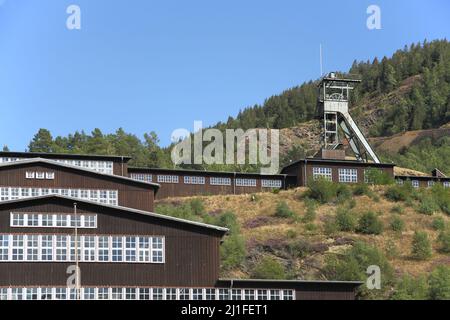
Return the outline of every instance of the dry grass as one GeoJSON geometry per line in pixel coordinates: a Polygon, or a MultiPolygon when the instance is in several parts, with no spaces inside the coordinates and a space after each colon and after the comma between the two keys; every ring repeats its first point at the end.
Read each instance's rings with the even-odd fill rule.
{"type": "MultiPolygon", "coordinates": [[[[428,272],[439,264],[450,264],[450,257],[439,253],[436,244],[438,233],[431,228],[431,224],[436,215],[432,216],[421,215],[412,208],[408,207],[403,203],[394,203],[387,200],[383,197],[384,187],[376,187],[371,190],[378,196],[379,201],[375,201],[367,196],[354,197],[356,204],[352,211],[359,214],[369,211],[376,212],[384,225],[384,232],[379,236],[340,232],[331,238],[323,233],[325,217],[336,215],[337,205],[322,205],[317,207],[315,223],[317,229],[312,231],[308,230],[306,224],[299,219],[277,218],[274,215],[278,201],[285,201],[291,209],[300,217],[304,215],[306,210],[304,202],[301,198],[307,188],[301,188],[283,191],[278,194],[268,193],[263,193],[251,195],[224,195],[195,197],[202,199],[208,212],[213,213],[231,211],[236,214],[241,225],[242,233],[248,243],[258,243],[263,244],[271,240],[277,239],[280,241],[289,240],[287,233],[294,234],[296,238],[301,238],[313,243],[327,244],[330,248],[324,254],[339,252],[348,247],[348,245],[333,245],[336,238],[347,238],[364,241],[384,250],[393,242],[398,250],[398,256],[389,258],[397,274],[408,273],[414,275],[428,272]],[[410,257],[412,238],[416,230],[425,230],[433,244],[433,257],[428,261],[414,261],[410,257]],[[403,207],[404,211],[400,216],[405,223],[405,230],[400,233],[391,231],[389,226],[392,218],[395,214],[391,212],[392,208],[399,205],[403,207]],[[245,227],[258,219],[263,222],[256,223],[257,227],[245,227]]],[[[177,198],[170,201],[177,203],[188,201],[193,198],[177,198]]],[[[449,223],[449,217],[443,214],[439,214],[449,223]]]]}

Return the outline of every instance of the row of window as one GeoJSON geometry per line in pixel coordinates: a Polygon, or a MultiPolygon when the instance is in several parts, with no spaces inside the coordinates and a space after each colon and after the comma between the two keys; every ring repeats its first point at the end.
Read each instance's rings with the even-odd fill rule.
{"type": "Polygon", "coordinates": [[[164,263],[165,259],[164,249],[165,245],[163,237],[131,236],[93,236],[89,235],[79,236],[76,244],[75,237],[70,235],[2,234],[0,237],[0,261],[29,262],[64,262],[76,260],[76,253],[75,249],[77,246],[78,252],[78,259],[82,262],[115,262],[138,263],[164,263]]]}
{"type": "Polygon", "coordinates": [[[146,288],[94,287],[83,287],[78,290],[74,288],[35,288],[0,288],[0,300],[106,300],[294,300],[295,296],[294,290],[284,289],[227,289],[205,288],[146,288]]]}
{"type": "MultiPolygon", "coordinates": [[[[418,180],[411,180],[410,182],[414,188],[419,188],[420,186],[420,181],[418,180]]],[[[428,180],[430,181],[427,181],[427,186],[431,188],[432,187],[436,184],[436,182],[432,180],[428,180]]],[[[450,182],[448,181],[445,181],[441,184],[445,187],[443,188],[450,188],[450,182]]],[[[402,185],[405,183],[405,180],[399,179],[397,179],[397,184],[402,185]]]]}
{"type": "Polygon", "coordinates": [[[49,180],[53,180],[55,177],[55,173],[53,172],[41,172],[27,171],[26,174],[26,179],[36,179],[45,180],[43,179],[49,180]]]}
{"type": "MultiPolygon", "coordinates": [[[[51,159],[54,161],[74,166],[80,167],[102,173],[113,174],[113,162],[109,161],[101,161],[83,160],[61,159],[51,159]]],[[[0,158],[0,163],[5,163],[14,162],[26,159],[27,158],[5,157],[0,158]]]]}
{"type": "Polygon", "coordinates": [[[77,189],[66,189],[32,188],[10,187],[0,187],[0,201],[16,200],[25,198],[42,196],[47,195],[53,194],[65,196],[98,202],[107,204],[116,205],[118,204],[118,190],[99,190],[77,189]]]}
{"type": "Polygon", "coordinates": [[[11,212],[10,217],[10,227],[23,227],[66,228],[72,228],[76,227],[81,228],[97,228],[97,215],[91,214],[78,214],[80,215],[65,214],[53,213],[55,214],[25,213],[19,213],[11,212]]]}
{"type": "MultiPolygon", "coordinates": [[[[338,171],[339,182],[346,183],[356,183],[358,182],[358,178],[357,169],[349,168],[339,168],[338,171]]],[[[333,181],[332,172],[332,168],[322,167],[313,167],[313,179],[323,178],[329,181],[333,181]]]]}
{"type": "MultiPolygon", "coordinates": [[[[232,182],[232,178],[222,177],[210,177],[209,179],[210,185],[223,186],[231,186],[232,182]]],[[[184,176],[183,179],[184,184],[201,185],[206,184],[206,178],[201,176],[184,176]]],[[[157,183],[171,183],[175,184],[179,183],[179,176],[173,175],[157,175],[157,183]]],[[[282,180],[268,179],[262,179],[261,182],[262,187],[267,188],[282,188],[282,180]]],[[[235,183],[236,186],[249,187],[256,187],[257,183],[257,179],[236,178],[235,183]]],[[[129,176],[133,179],[141,181],[152,182],[154,177],[150,174],[133,173],[129,176]]]]}

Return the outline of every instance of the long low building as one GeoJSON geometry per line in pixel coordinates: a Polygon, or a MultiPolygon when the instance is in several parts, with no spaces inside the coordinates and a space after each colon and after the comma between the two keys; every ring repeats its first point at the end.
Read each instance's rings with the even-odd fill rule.
{"type": "Polygon", "coordinates": [[[140,168],[133,167],[128,167],[129,178],[141,181],[158,183],[160,187],[155,199],[175,197],[226,194],[248,194],[287,188],[288,184],[293,183],[293,179],[284,174],[274,175],[265,175],[253,173],[224,172],[214,171],[185,170],[175,169],[140,168]]]}
{"type": "Polygon", "coordinates": [[[250,300],[338,299],[354,299],[361,282],[293,281],[219,279],[221,238],[229,231],[225,228],[165,216],[145,211],[56,195],[50,195],[0,202],[0,299],[11,300],[73,300],[77,299],[90,300],[250,300]]]}

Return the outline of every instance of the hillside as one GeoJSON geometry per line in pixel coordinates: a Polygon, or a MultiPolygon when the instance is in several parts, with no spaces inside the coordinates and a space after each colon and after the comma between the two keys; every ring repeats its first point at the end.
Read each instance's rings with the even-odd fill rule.
{"type": "MultiPolygon", "coordinates": [[[[385,193],[391,187],[381,186],[373,186],[362,195],[355,195],[345,200],[323,204],[314,203],[314,209],[309,209],[312,202],[304,197],[308,189],[302,188],[275,193],[266,193],[250,195],[233,195],[192,198],[179,198],[159,201],[156,210],[168,214],[167,207],[179,208],[193,201],[201,201],[207,217],[216,217],[225,212],[234,212],[240,227],[240,233],[245,239],[246,256],[244,260],[232,268],[222,270],[222,277],[251,278],[259,262],[268,257],[272,258],[280,264],[288,278],[299,279],[330,279],[330,275],[325,271],[328,258],[341,255],[358,241],[362,241],[380,250],[381,254],[385,255],[393,269],[393,279],[400,279],[402,275],[408,274],[416,277],[430,273],[438,265],[450,265],[450,256],[446,253],[442,253],[437,240],[439,235],[436,220],[449,225],[450,217],[437,209],[435,213],[430,215],[419,213],[422,200],[409,200],[405,202],[394,202],[387,199],[385,193]],[[357,220],[364,213],[370,211],[377,214],[384,230],[378,235],[357,232],[329,231],[327,225],[339,210],[346,211],[357,220]],[[414,233],[419,230],[426,232],[433,246],[432,258],[423,261],[411,258],[411,250],[414,233]],[[277,206],[282,201],[293,213],[288,217],[277,217],[277,206]],[[400,219],[405,226],[399,231],[393,231],[393,219],[400,219]]],[[[389,296],[390,288],[383,293],[384,297],[389,296]]],[[[395,287],[395,280],[389,287],[395,287]]]]}

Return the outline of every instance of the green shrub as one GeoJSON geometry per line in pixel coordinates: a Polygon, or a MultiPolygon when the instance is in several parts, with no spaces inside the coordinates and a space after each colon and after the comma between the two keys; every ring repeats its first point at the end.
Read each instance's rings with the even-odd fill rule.
{"type": "Polygon", "coordinates": [[[441,231],[441,232],[438,237],[438,241],[440,245],[440,251],[444,253],[450,253],[450,230],[444,230],[446,231],[441,231]]]}
{"type": "Polygon", "coordinates": [[[446,228],[446,224],[444,219],[441,217],[437,217],[433,219],[431,226],[434,230],[438,231],[440,230],[444,230],[446,228]]]}
{"type": "Polygon", "coordinates": [[[350,211],[343,208],[338,208],[335,219],[338,231],[349,232],[354,231],[356,226],[356,220],[354,214],[350,211]]]}
{"type": "Polygon", "coordinates": [[[306,211],[304,216],[303,217],[303,222],[307,222],[306,223],[315,221],[316,215],[316,210],[317,204],[314,200],[308,199],[305,200],[306,211]]]}
{"type": "Polygon", "coordinates": [[[392,231],[399,232],[403,231],[405,226],[405,222],[398,216],[395,216],[391,219],[390,226],[392,230],[392,231]]]}
{"type": "Polygon", "coordinates": [[[430,299],[435,300],[450,300],[450,266],[438,266],[431,274],[429,278],[430,294],[430,299]]]}
{"type": "Polygon", "coordinates": [[[443,212],[450,215],[450,190],[449,188],[445,188],[440,184],[435,184],[431,190],[432,195],[436,202],[436,203],[443,212]]]}
{"type": "Polygon", "coordinates": [[[412,277],[408,275],[404,275],[400,281],[396,284],[394,292],[391,299],[396,300],[425,300],[429,298],[429,289],[428,282],[425,276],[417,277],[412,277]]]}
{"type": "Polygon", "coordinates": [[[323,178],[320,178],[315,180],[311,180],[308,184],[308,190],[306,194],[309,198],[313,199],[323,204],[328,203],[335,199],[337,194],[337,184],[334,183],[323,178]]]}
{"type": "Polygon", "coordinates": [[[233,212],[229,211],[226,212],[218,216],[216,224],[222,227],[226,227],[230,230],[230,234],[238,234],[240,231],[240,226],[236,216],[233,212]]]}
{"type": "Polygon", "coordinates": [[[245,261],[246,251],[244,237],[235,234],[233,235],[226,236],[224,241],[220,247],[220,251],[222,266],[223,270],[229,270],[237,267],[241,265],[245,261]]]}
{"type": "Polygon", "coordinates": [[[365,234],[373,234],[377,235],[382,233],[383,229],[383,225],[376,214],[370,211],[363,214],[358,221],[357,231],[360,233],[365,234]]]}
{"type": "Polygon", "coordinates": [[[402,206],[398,205],[395,206],[391,208],[391,213],[402,214],[404,213],[404,208],[402,206]]]}
{"type": "Polygon", "coordinates": [[[406,201],[410,199],[414,194],[414,189],[411,184],[411,183],[407,182],[402,185],[395,185],[391,186],[386,190],[385,195],[385,196],[388,200],[396,202],[401,201],[406,201]]]}
{"type": "Polygon", "coordinates": [[[367,281],[367,276],[366,272],[368,267],[372,265],[378,265],[383,272],[381,279],[382,290],[367,290],[365,286],[360,287],[361,292],[360,292],[363,297],[372,297],[377,296],[382,297],[384,293],[393,282],[393,269],[386,257],[379,249],[374,246],[369,245],[363,242],[356,242],[353,246],[342,254],[338,255],[330,255],[326,257],[324,272],[328,280],[355,281],[367,281]]]}
{"type": "Polygon", "coordinates": [[[277,204],[275,212],[275,216],[281,218],[291,218],[295,216],[295,213],[289,208],[288,204],[284,201],[281,201],[277,204]]]}
{"type": "Polygon", "coordinates": [[[336,194],[337,202],[339,203],[343,203],[348,200],[351,199],[352,195],[352,191],[348,185],[344,184],[340,183],[342,184],[338,184],[336,188],[336,194]]]}
{"type": "Polygon", "coordinates": [[[270,257],[265,257],[261,259],[255,267],[252,273],[252,279],[275,279],[279,280],[286,279],[286,275],[284,267],[276,260],[270,257]]]}
{"type": "Polygon", "coordinates": [[[312,223],[308,223],[306,224],[305,225],[305,230],[310,232],[314,232],[317,231],[318,227],[316,224],[312,223]]]}
{"type": "Polygon", "coordinates": [[[354,185],[353,190],[353,195],[358,196],[367,195],[368,197],[371,193],[368,185],[364,183],[361,183],[354,185]]]}
{"type": "Polygon", "coordinates": [[[417,260],[426,260],[432,257],[432,249],[431,244],[428,238],[428,236],[425,232],[417,231],[416,231],[413,238],[412,245],[412,257],[417,260]]]}
{"type": "Polygon", "coordinates": [[[425,197],[424,195],[420,201],[417,211],[423,214],[429,215],[433,215],[435,212],[439,211],[440,208],[433,196],[426,195],[425,197]]]}
{"type": "Polygon", "coordinates": [[[302,259],[307,257],[313,252],[312,248],[311,243],[304,239],[299,239],[299,240],[289,244],[288,248],[290,252],[290,253],[293,257],[302,259]]]}
{"type": "Polygon", "coordinates": [[[202,200],[195,198],[197,199],[193,199],[190,201],[190,205],[192,209],[193,214],[196,215],[200,216],[204,214],[205,212],[204,204],[202,200]]]}
{"type": "Polygon", "coordinates": [[[297,232],[295,230],[289,229],[286,233],[286,237],[289,239],[295,239],[297,236],[297,232]]]}

